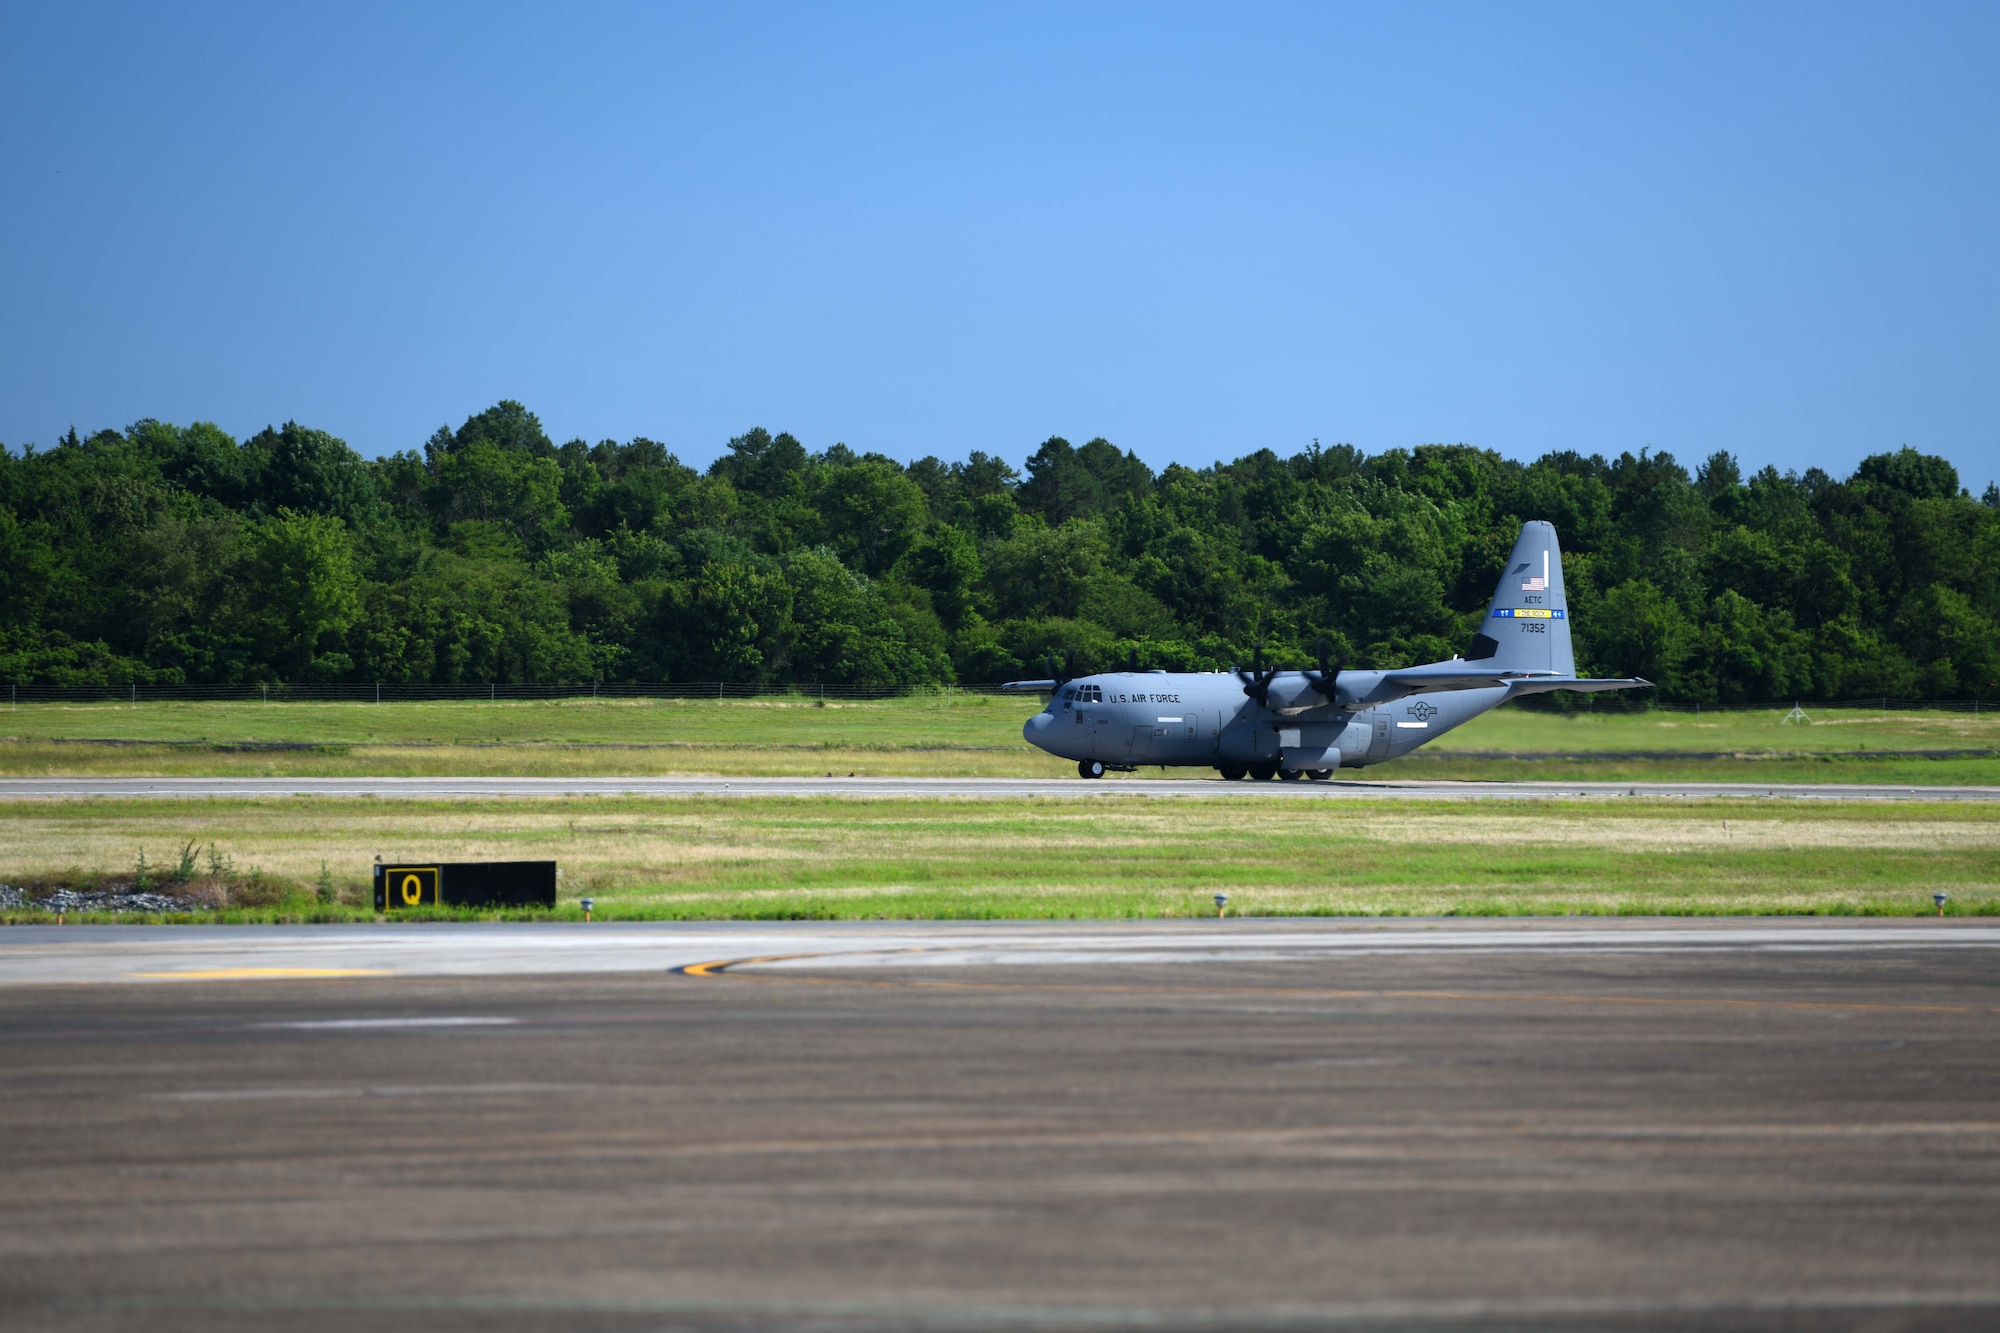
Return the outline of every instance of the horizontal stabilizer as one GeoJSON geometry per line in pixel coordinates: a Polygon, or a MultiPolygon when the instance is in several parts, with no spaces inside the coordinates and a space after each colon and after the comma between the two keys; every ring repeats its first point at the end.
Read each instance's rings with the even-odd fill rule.
{"type": "Polygon", "coordinates": [[[1381,673],[1383,683],[1411,692],[1487,688],[1508,684],[1527,677],[1529,673],[1516,669],[1464,666],[1456,662],[1381,673]]]}
{"type": "Polygon", "coordinates": [[[1512,682],[1517,693],[1540,693],[1559,689],[1583,692],[1597,692],[1636,688],[1653,688],[1653,682],[1640,678],[1614,678],[1538,677],[1512,682]]]}
{"type": "Polygon", "coordinates": [[[1378,673],[1372,686],[1358,682],[1349,708],[1378,706],[1415,694],[1477,689],[1509,688],[1514,696],[1559,690],[1596,691],[1651,687],[1651,682],[1639,678],[1611,679],[1578,678],[1568,673],[1538,672],[1517,667],[1483,665],[1461,660],[1455,660],[1378,673]]]}
{"type": "Polygon", "coordinates": [[[1485,688],[1501,685],[1515,686],[1518,691],[1539,692],[1555,688],[1591,692],[1652,686],[1652,682],[1639,678],[1585,678],[1496,667],[1479,667],[1453,662],[1382,672],[1383,683],[1413,692],[1485,688]]]}

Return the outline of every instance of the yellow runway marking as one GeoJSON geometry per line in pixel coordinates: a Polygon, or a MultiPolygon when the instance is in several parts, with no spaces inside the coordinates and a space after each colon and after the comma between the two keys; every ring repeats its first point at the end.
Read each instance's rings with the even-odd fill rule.
{"type": "Polygon", "coordinates": [[[196,971],[140,972],[131,974],[134,978],[172,980],[316,979],[383,976],[394,975],[390,970],[382,969],[265,968],[247,967],[196,971]]]}
{"type": "Polygon", "coordinates": [[[687,965],[677,970],[683,975],[700,978],[713,978],[721,975],[728,969],[749,964],[766,963],[821,956],[808,953],[804,954],[776,955],[713,961],[687,965]]]}

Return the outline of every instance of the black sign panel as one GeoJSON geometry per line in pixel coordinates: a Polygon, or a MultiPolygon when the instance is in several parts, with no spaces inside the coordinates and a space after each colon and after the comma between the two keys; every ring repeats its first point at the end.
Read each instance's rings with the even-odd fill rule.
{"type": "Polygon", "coordinates": [[[374,895],[376,911],[388,912],[424,906],[555,906],[557,866],[553,860],[479,863],[435,863],[428,865],[377,865],[374,869],[374,895]]]}

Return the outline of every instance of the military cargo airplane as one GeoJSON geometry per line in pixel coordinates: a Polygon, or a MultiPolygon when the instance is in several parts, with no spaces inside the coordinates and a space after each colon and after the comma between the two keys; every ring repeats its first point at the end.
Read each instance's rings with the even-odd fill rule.
{"type": "Polygon", "coordinates": [[[1078,677],[1062,674],[1050,658],[1050,679],[1013,681],[1004,688],[1049,693],[1048,705],[1024,724],[1025,739],[1051,754],[1074,760],[1085,779],[1146,765],[1214,767],[1227,779],[1330,779],[1337,768],[1367,766],[1399,757],[1509,699],[1557,690],[1598,691],[1651,687],[1645,679],[1576,678],[1557,534],[1548,522],[1525,523],[1468,656],[1390,671],[1330,668],[1322,639],[1317,670],[1266,668],[1260,648],[1248,671],[1195,673],[1131,670],[1078,677]]]}

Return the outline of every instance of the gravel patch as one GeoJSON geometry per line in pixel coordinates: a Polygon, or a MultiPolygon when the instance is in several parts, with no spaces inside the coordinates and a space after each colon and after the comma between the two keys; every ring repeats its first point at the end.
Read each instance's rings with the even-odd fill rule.
{"type": "Polygon", "coordinates": [[[31,897],[24,888],[0,884],[0,910],[40,910],[52,914],[94,912],[184,913],[207,910],[208,904],[197,899],[159,892],[119,890],[91,891],[59,889],[45,897],[31,897]]]}

